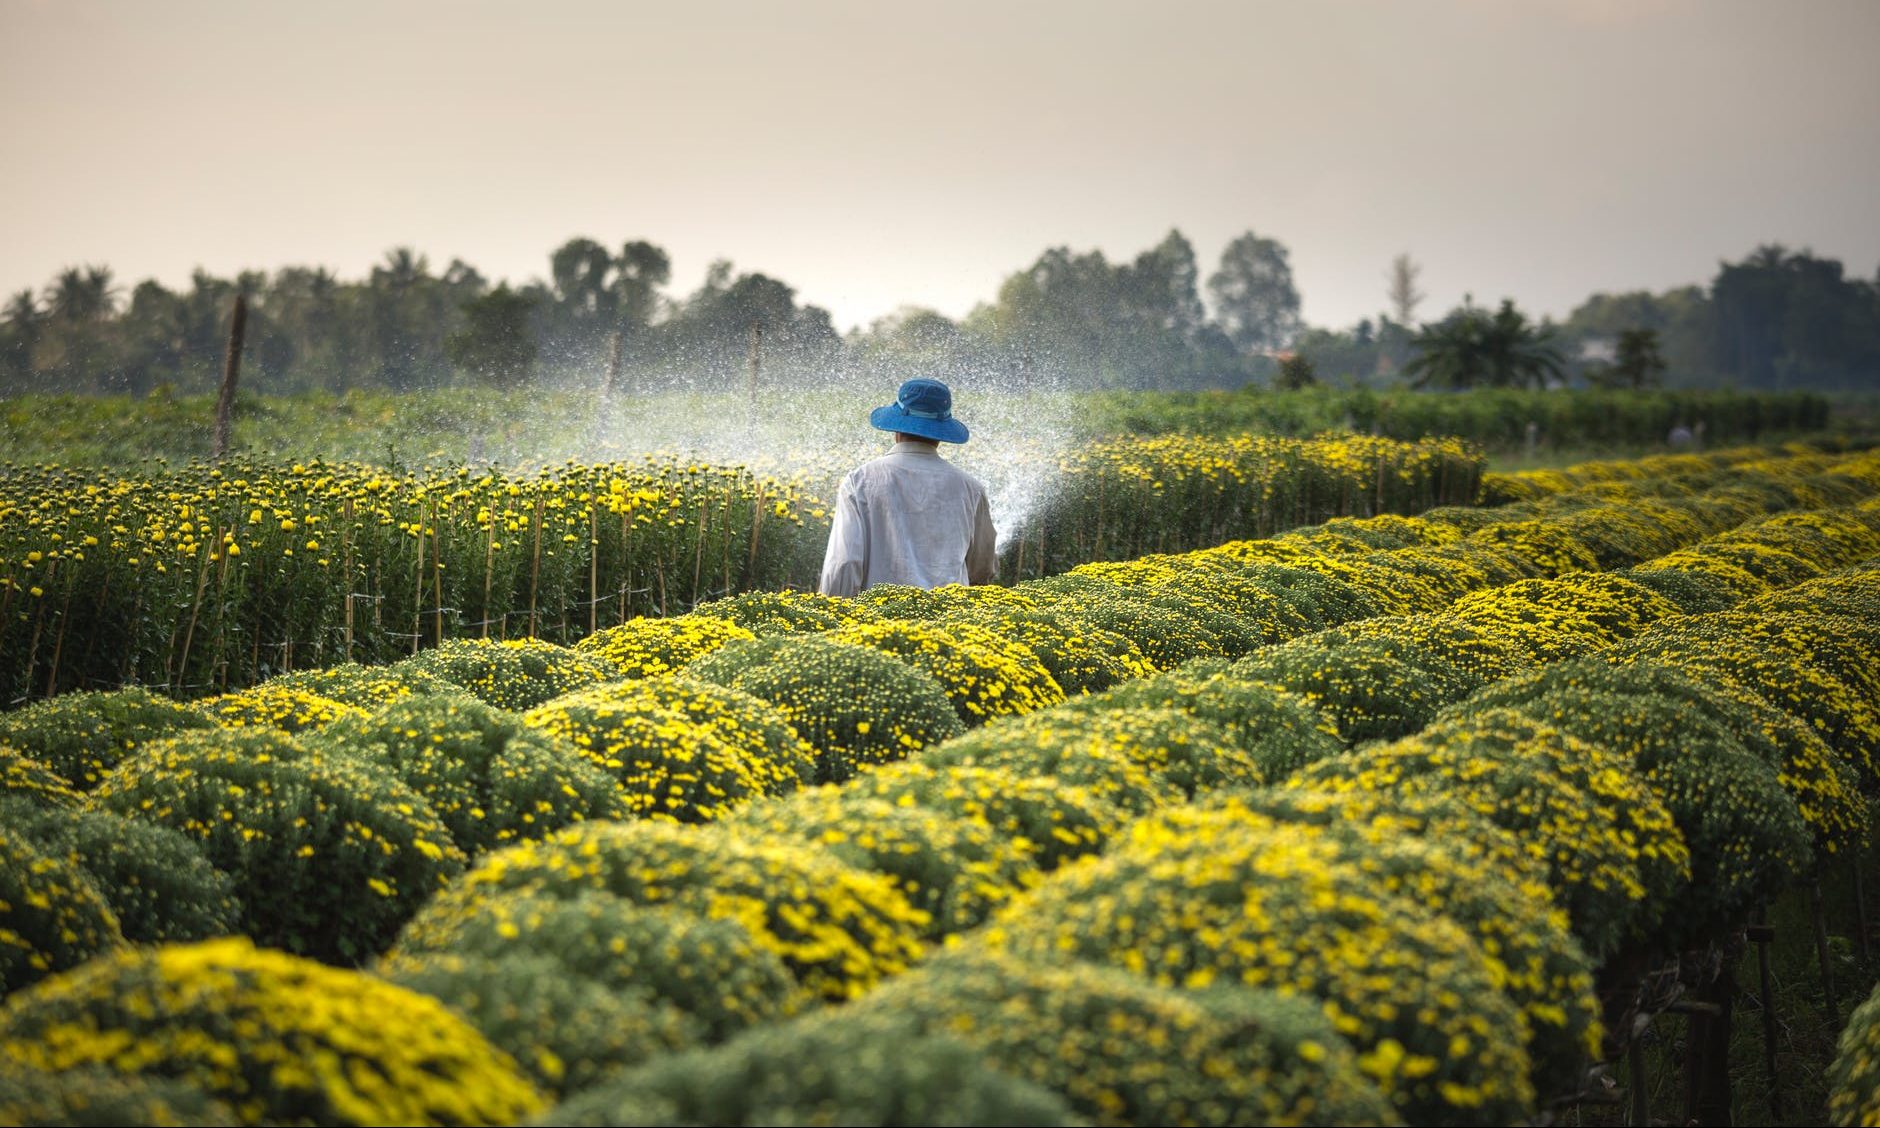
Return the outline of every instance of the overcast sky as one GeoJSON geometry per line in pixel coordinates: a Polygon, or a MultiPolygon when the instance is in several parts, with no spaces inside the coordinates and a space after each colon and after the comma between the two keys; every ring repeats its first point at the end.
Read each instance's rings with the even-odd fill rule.
{"type": "Polygon", "coordinates": [[[1227,240],[1248,228],[1288,246],[1309,322],[1342,326],[1384,308],[1385,269],[1400,251],[1422,263],[1428,320],[1471,293],[1560,317],[1591,292],[1700,283],[1762,241],[1812,247],[1868,277],[1880,266],[1880,0],[1737,3],[1714,0],[1394,0],[1387,2],[810,2],[243,2],[0,0],[0,289],[42,286],[64,264],[108,263],[125,289],[146,276],[181,286],[198,264],[217,274],[309,263],[355,279],[397,243],[519,282],[546,273],[548,251],[572,235],[655,241],[673,256],[675,292],[693,289],[714,257],[781,278],[848,328],[910,303],[961,316],[1050,245],[1131,257],[1177,226],[1198,246],[1204,279],[1227,240]]]}

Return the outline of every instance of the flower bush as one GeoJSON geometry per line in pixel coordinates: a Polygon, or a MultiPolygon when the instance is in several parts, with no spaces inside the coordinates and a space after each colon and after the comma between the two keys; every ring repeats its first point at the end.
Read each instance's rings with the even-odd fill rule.
{"type": "Polygon", "coordinates": [[[1691,707],[1709,697],[1700,686],[1670,670],[1645,666],[1615,667],[1593,659],[1560,664],[1490,688],[1457,711],[1460,720],[1480,709],[1510,707],[1629,760],[1672,814],[1691,853],[1692,879],[1664,915],[1679,937],[1692,942],[1738,923],[1749,910],[1802,877],[1813,861],[1809,827],[1794,797],[1784,787],[1777,767],[1751,753],[1712,710],[1691,707]]]}
{"type": "Polygon", "coordinates": [[[526,957],[554,960],[564,977],[594,982],[613,994],[656,1000],[697,1022],[708,1041],[719,1041],[747,1027],[788,1017],[802,1006],[804,994],[782,959],[733,919],[715,919],[668,905],[643,905],[602,891],[539,894],[524,890],[469,897],[443,897],[421,910],[377,967],[389,975],[442,954],[497,961],[526,957]]]}
{"type": "Polygon", "coordinates": [[[1219,615],[1197,616],[1193,606],[1180,601],[1162,601],[1129,587],[1088,576],[1062,575],[1028,585],[1026,590],[1047,613],[1061,609],[1083,622],[1129,639],[1155,670],[1169,669],[1195,658],[1224,655],[1228,652],[1221,635],[1211,628],[1218,624],[1219,615]]]}
{"type": "Polygon", "coordinates": [[[609,684],[586,693],[606,698],[624,707],[671,711],[682,715],[760,767],[760,782],[765,795],[787,794],[808,782],[815,776],[815,749],[803,740],[778,708],[752,695],[715,683],[684,675],[669,675],[609,684]]]}
{"type": "Polygon", "coordinates": [[[47,1071],[103,1069],[133,1077],[177,1078],[232,1109],[244,1124],[361,1125],[502,1125],[540,1110],[543,1100],[509,1059],[438,1002],[361,973],[331,968],[231,937],[194,944],[123,950],[14,995],[0,1011],[0,1059],[47,1071]]]}
{"type": "Polygon", "coordinates": [[[212,865],[230,876],[241,908],[240,929],[258,943],[334,962],[358,962],[383,949],[410,915],[463,868],[464,856],[424,799],[389,773],[270,730],[189,733],[157,744],[119,765],[91,794],[92,808],[177,829],[198,843],[212,865]]]}
{"type": "Polygon", "coordinates": [[[865,1016],[905,1016],[922,1030],[949,1034],[977,1048],[1004,1070],[1060,1095],[1080,1115],[1095,1124],[1264,1124],[1373,1125],[1397,1123],[1395,1111],[1358,1067],[1354,1052],[1316,1007],[1272,992],[1227,988],[1199,995],[1157,986],[1134,975],[1087,963],[1035,962],[969,944],[945,953],[848,1008],[865,1016]]]}
{"type": "Polygon", "coordinates": [[[103,1068],[75,1069],[55,1073],[0,1064],[0,1125],[34,1125],[43,1128],[114,1125],[123,1128],[169,1128],[176,1125],[191,1125],[200,1128],[233,1128],[240,1123],[228,1105],[209,1097],[187,1082],[163,1077],[127,1076],[103,1068]]]}
{"type": "Polygon", "coordinates": [[[1087,789],[1056,777],[1003,768],[968,766],[935,767],[921,762],[906,762],[873,770],[844,785],[844,794],[883,800],[899,806],[917,806],[984,823],[1039,869],[1047,872],[1069,861],[1099,852],[1127,821],[1122,809],[1087,789]]]}
{"type": "Polygon", "coordinates": [[[110,907],[123,937],[134,944],[205,939],[231,932],[240,913],[229,878],[213,868],[194,843],[179,831],[96,811],[44,808],[19,798],[0,799],[0,821],[50,857],[64,859],[85,875],[110,907]]]}
{"type": "Polygon", "coordinates": [[[909,902],[928,916],[925,936],[931,940],[971,929],[1037,880],[1024,846],[998,834],[985,822],[911,804],[901,805],[831,786],[800,793],[787,799],[746,807],[727,825],[737,833],[815,843],[855,868],[892,877],[909,902]]]}
{"type": "Polygon", "coordinates": [[[867,605],[857,600],[801,591],[752,591],[700,604],[691,614],[695,616],[724,620],[760,638],[786,634],[827,631],[853,623],[870,621],[875,616],[867,605]]]}
{"type": "Polygon", "coordinates": [[[370,712],[395,704],[415,695],[433,695],[447,692],[453,684],[410,665],[396,666],[367,666],[356,663],[344,663],[322,669],[302,671],[274,677],[264,683],[267,687],[302,692],[370,712]]]}
{"type": "Polygon", "coordinates": [[[68,693],[0,715],[0,741],[55,770],[78,790],[88,790],[119,762],[151,740],[186,730],[215,728],[215,721],[203,712],[136,687],[107,693],[89,692],[68,693]]]}
{"type": "Polygon", "coordinates": [[[520,953],[500,959],[435,954],[401,960],[381,973],[388,981],[438,1000],[480,1032],[492,1045],[508,1054],[539,1089],[553,1098],[590,1088],[623,1068],[697,1043],[701,1032],[699,1024],[674,1008],[659,1005],[645,997],[615,992],[593,980],[566,976],[564,966],[552,959],[520,953]]]}
{"type": "Polygon", "coordinates": [[[992,945],[1035,960],[1088,959],[1129,970],[1161,985],[1202,988],[1221,983],[1280,990],[1319,1002],[1330,1025],[1358,1051],[1357,1063],[1408,1123],[1498,1124],[1519,1118],[1533,1101],[1528,1058],[1515,1036],[1521,1021],[1471,938],[1455,924],[1386,889],[1318,838],[1220,822],[1196,835],[1181,812],[1142,821],[1130,829],[1127,843],[1094,861],[1058,871],[1021,904],[1000,915],[982,936],[992,945]]]}
{"type": "Polygon", "coordinates": [[[8,745],[0,744],[0,798],[23,799],[46,807],[73,807],[81,801],[81,795],[70,787],[65,778],[46,765],[21,753],[8,745]]]}
{"type": "MultiPolygon", "coordinates": [[[[695,721],[673,709],[661,707],[632,690],[618,695],[611,685],[558,698],[527,712],[522,720],[532,729],[571,748],[616,779],[626,810],[635,817],[692,823],[716,820],[743,803],[777,791],[797,779],[794,768],[719,739],[712,726],[695,721]]],[[[643,683],[625,682],[624,688],[643,683]]]]}
{"type": "Polygon", "coordinates": [[[1421,728],[1442,706],[1463,697],[1480,682],[1410,640],[1383,633],[1356,634],[1351,625],[1308,636],[1239,661],[1232,669],[1234,677],[1276,685],[1311,702],[1331,721],[1346,744],[1398,737],[1421,728]]]}
{"type": "Polygon", "coordinates": [[[1020,772],[1049,774],[1091,788],[1099,797],[1138,813],[1163,804],[1170,796],[1192,797],[1197,791],[1232,783],[1257,784],[1264,780],[1258,763],[1217,727],[1178,710],[1103,708],[1100,703],[1069,710],[1052,710],[993,724],[931,750],[920,759],[930,766],[972,765],[1010,768],[1020,772]],[[1132,773],[1116,771],[1120,763],[1148,776],[1147,787],[1132,773]]]}
{"type": "Polygon", "coordinates": [[[392,667],[402,674],[413,670],[463,688],[488,704],[509,710],[526,710],[558,696],[620,677],[620,672],[604,658],[533,639],[506,640],[468,639],[452,640],[392,667]]]}
{"type": "Polygon", "coordinates": [[[730,642],[753,639],[757,635],[729,620],[706,615],[685,615],[668,618],[637,617],[625,623],[583,638],[575,647],[578,652],[600,656],[628,678],[653,677],[674,673],[690,662],[730,642]]]}
{"type": "Polygon", "coordinates": [[[541,1123],[575,1126],[629,1124],[759,1126],[798,1124],[927,1124],[1053,1126],[1077,1123],[1060,1098],[1000,1069],[985,1056],[952,1037],[920,1031],[909,1017],[874,1013],[858,1015],[845,1008],[752,1032],[724,1046],[658,1058],[558,1105],[541,1123]]]}
{"type": "Polygon", "coordinates": [[[1028,648],[1068,697],[1097,692],[1116,684],[1150,675],[1153,669],[1136,645],[1120,634],[1090,624],[1077,616],[1074,607],[1067,606],[1050,611],[1020,610],[996,606],[948,618],[949,624],[969,624],[984,628],[1028,648]]]}
{"type": "Polygon", "coordinates": [[[1532,1061],[1534,1088],[1541,1094],[1574,1092],[1601,1047],[1600,1003],[1594,992],[1594,965],[1570,934],[1568,916],[1555,906],[1543,874],[1532,866],[1507,866],[1498,843],[1485,849],[1476,843],[1497,832],[1461,811],[1411,802],[1348,803],[1325,793],[1274,790],[1222,797],[1200,808],[1171,815],[1202,843],[1239,825],[1310,828],[1338,849],[1340,860],[1370,875],[1384,889],[1422,904],[1428,912],[1453,920],[1474,938],[1501,991],[1518,1007],[1523,1021],[1519,1034],[1532,1061]]]}
{"type": "Polygon", "coordinates": [[[817,637],[799,636],[761,639],[727,646],[687,666],[687,675],[739,690],[774,705],[817,754],[816,782],[841,782],[865,766],[891,762],[964,731],[941,686],[931,677],[877,650],[817,637]]]}
{"type": "Polygon", "coordinates": [[[1831,1123],[1844,1128],[1880,1123],[1880,987],[1853,1011],[1839,1037],[1836,1055],[1828,1071],[1829,1089],[1827,1111],[1831,1123]]]}
{"type": "Polygon", "coordinates": [[[847,998],[908,967],[923,953],[919,938],[927,916],[910,905],[888,877],[852,870],[821,848],[768,841],[754,842],[723,833],[705,833],[660,822],[587,824],[563,832],[546,841],[520,844],[488,855],[428,911],[455,914],[468,902],[505,890],[530,890],[549,896],[572,896],[589,891],[607,892],[639,904],[669,905],[742,924],[761,947],[778,955],[807,989],[830,998],[847,998]]]}
{"type": "Polygon", "coordinates": [[[1530,856],[1548,866],[1548,883],[1572,921],[1574,932],[1594,959],[1604,959],[1626,942],[1649,937],[1690,876],[1690,853],[1669,811],[1626,759],[1506,708],[1470,712],[1406,738],[1310,765],[1292,777],[1287,786],[1342,793],[1378,791],[1412,795],[1435,794],[1450,797],[1521,838],[1530,856]]]}
{"type": "Polygon", "coordinates": [[[0,904],[6,911],[0,918],[0,997],[49,975],[77,965],[99,952],[123,941],[115,915],[83,870],[69,858],[44,851],[31,838],[8,825],[0,824],[0,904]]]}
{"type": "Polygon", "coordinates": [[[1034,653],[1022,644],[1010,643],[987,629],[967,624],[930,625],[898,619],[851,626],[829,633],[832,641],[866,646],[894,656],[937,680],[964,725],[972,727],[998,716],[1021,715],[1064,701],[1064,693],[1034,653]]]}
{"type": "Polygon", "coordinates": [[[344,718],[364,716],[363,710],[307,691],[269,682],[248,689],[202,700],[197,705],[225,726],[232,728],[261,727],[292,733],[314,732],[344,718]]]}
{"type": "Polygon", "coordinates": [[[383,767],[426,800],[460,849],[471,856],[517,839],[539,837],[584,819],[628,818],[631,809],[616,779],[569,747],[527,727],[518,715],[489,706],[465,693],[409,696],[367,717],[345,718],[319,733],[319,744],[383,767]]]}

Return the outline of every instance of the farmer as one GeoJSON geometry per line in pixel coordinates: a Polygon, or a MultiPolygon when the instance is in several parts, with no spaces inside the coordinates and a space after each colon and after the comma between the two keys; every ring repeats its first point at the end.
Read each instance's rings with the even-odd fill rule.
{"type": "Polygon", "coordinates": [[[839,489],[819,589],[824,594],[849,597],[875,584],[900,584],[929,589],[948,584],[989,583],[996,575],[995,536],[984,484],[940,458],[938,443],[966,443],[969,429],[952,416],[952,394],[944,382],[918,378],[902,383],[895,403],[874,409],[869,420],[874,427],[894,434],[892,452],[869,461],[846,476],[839,489]]]}

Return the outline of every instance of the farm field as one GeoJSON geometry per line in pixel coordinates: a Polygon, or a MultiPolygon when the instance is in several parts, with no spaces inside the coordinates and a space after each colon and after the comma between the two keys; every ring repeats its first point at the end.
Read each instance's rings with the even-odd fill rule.
{"type": "Polygon", "coordinates": [[[19,708],[1,715],[0,1123],[56,1121],[102,1110],[126,1122],[519,1123],[1501,1124],[1553,1117],[1616,1123],[1639,1097],[1662,1119],[1735,1107],[1798,1123],[1862,1115],[1879,1012],[1861,1008],[1828,1075],[1801,1072],[1873,979],[1849,883],[1873,874],[1870,801],[1880,781],[1880,453],[1755,447],[1484,476],[1481,452],[1453,441],[1119,438],[1064,463],[1038,570],[1004,587],[871,590],[849,601],[778,589],[820,537],[811,488],[779,476],[680,464],[576,465],[539,474],[379,473],[355,466],[13,471],[3,518],[9,571],[6,655],[19,708]],[[160,610],[193,658],[107,634],[88,657],[72,652],[113,616],[140,623],[160,610]],[[259,611],[305,595],[289,634],[330,640],[289,662],[259,611]],[[1745,940],[1775,921],[1774,989],[1745,940]],[[165,671],[122,691],[103,660],[165,671]],[[373,563],[324,582],[337,543],[373,563]],[[1772,1079],[1755,1036],[1765,1014],[1779,1022],[1772,1079]],[[648,575],[685,590],[654,618],[648,575]],[[641,511],[674,515],[669,533],[642,532],[641,511]]]}

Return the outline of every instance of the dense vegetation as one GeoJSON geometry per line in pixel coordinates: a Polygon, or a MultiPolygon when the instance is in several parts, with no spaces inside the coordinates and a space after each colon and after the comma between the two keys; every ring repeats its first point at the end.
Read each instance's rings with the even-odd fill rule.
{"type": "MultiPolygon", "coordinates": [[[[1797,454],[1725,461],[1675,457],[1500,479],[1505,506],[1350,519],[1191,552],[1096,564],[1006,588],[871,591],[855,601],[765,593],[600,631],[578,650],[487,642],[313,683],[283,678],[212,714],[134,694],[66,695],[7,716],[1,779],[14,801],[157,831],[205,858],[181,942],[228,927],[340,967],[223,940],[129,949],[99,852],[7,824],[6,988],[0,1019],[1,1119],[59,1120],[105,1106],[148,1120],[501,1123],[542,1113],[554,1123],[988,1122],[1035,1123],[1508,1123],[1587,1095],[1585,1067],[1617,1060],[1683,989],[1728,999],[1735,947],[1756,908],[1865,847],[1874,767],[1880,466],[1872,455],[1797,454]],[[444,756],[402,733],[443,737],[444,756]]],[[[1836,1110],[1867,1106],[1867,1065],[1852,1061],[1836,1110]]]]}

